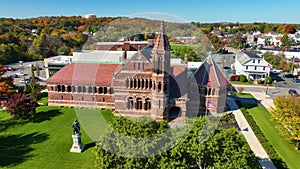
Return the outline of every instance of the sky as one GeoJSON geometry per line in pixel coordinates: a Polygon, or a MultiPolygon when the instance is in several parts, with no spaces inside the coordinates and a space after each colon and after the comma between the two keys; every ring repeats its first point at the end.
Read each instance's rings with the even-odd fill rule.
{"type": "Polygon", "coordinates": [[[179,17],[188,22],[200,22],[204,23],[211,22],[232,22],[249,23],[258,22],[281,23],[296,23],[300,24],[300,12],[299,8],[300,4],[300,0],[217,0],[147,0],[76,0],[0,0],[0,18],[31,18],[41,16],[83,16],[86,14],[95,14],[99,17],[106,16],[132,16],[132,14],[137,14],[133,16],[138,16],[142,13],[147,12],[153,12],[164,13],[179,17]]]}

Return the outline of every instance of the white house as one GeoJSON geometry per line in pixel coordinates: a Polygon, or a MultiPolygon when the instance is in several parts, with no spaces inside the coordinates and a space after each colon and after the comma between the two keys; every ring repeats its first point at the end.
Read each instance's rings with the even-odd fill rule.
{"type": "Polygon", "coordinates": [[[263,80],[270,75],[270,69],[271,65],[261,57],[254,53],[242,50],[242,51],[237,52],[235,58],[235,71],[237,75],[245,75],[247,78],[248,79],[250,78],[256,80],[260,79],[263,80]]]}

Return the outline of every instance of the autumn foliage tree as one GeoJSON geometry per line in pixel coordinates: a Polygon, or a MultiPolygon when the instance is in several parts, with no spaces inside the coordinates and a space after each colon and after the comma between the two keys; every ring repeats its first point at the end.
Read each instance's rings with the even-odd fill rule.
{"type": "Polygon", "coordinates": [[[7,109],[7,112],[11,114],[15,119],[28,119],[32,117],[36,112],[36,107],[39,105],[33,99],[29,98],[28,99],[24,93],[15,93],[13,94],[12,94],[5,105],[7,109]]]}
{"type": "Polygon", "coordinates": [[[288,97],[284,96],[278,96],[274,101],[274,107],[271,112],[271,116],[275,121],[279,122],[279,125],[277,126],[283,135],[287,136],[287,138],[294,142],[297,149],[299,149],[300,147],[300,98],[289,96],[288,97]]]}
{"type": "Polygon", "coordinates": [[[13,87],[13,79],[10,77],[2,77],[5,73],[6,72],[2,64],[0,64],[0,97],[7,97],[11,94],[13,87]]]}

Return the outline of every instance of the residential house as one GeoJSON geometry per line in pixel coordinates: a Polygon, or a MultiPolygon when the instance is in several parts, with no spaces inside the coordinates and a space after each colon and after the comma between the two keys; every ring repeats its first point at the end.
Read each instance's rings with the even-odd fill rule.
{"type": "Polygon", "coordinates": [[[234,68],[237,75],[245,75],[247,79],[252,78],[250,79],[256,80],[260,79],[263,80],[270,75],[270,69],[271,65],[260,56],[254,53],[243,50],[236,53],[235,60],[234,68]]]}

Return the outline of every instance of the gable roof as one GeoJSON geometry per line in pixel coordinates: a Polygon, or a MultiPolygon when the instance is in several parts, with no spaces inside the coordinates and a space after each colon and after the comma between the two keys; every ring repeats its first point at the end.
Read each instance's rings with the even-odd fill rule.
{"type": "Polygon", "coordinates": [[[236,59],[242,64],[246,63],[249,59],[257,59],[255,60],[259,59],[263,59],[261,57],[256,54],[255,53],[243,50],[236,53],[236,59]]]}
{"type": "Polygon", "coordinates": [[[215,62],[211,56],[208,56],[201,66],[194,72],[190,78],[194,78],[198,85],[213,87],[218,87],[227,85],[227,81],[224,75],[221,71],[218,66],[215,62]]]}
{"type": "Polygon", "coordinates": [[[47,83],[61,83],[82,84],[88,84],[107,85],[111,85],[113,82],[112,78],[112,74],[118,69],[120,65],[118,64],[99,64],[77,63],[73,63],[68,65],[67,65],[47,80],[47,83]]]}

